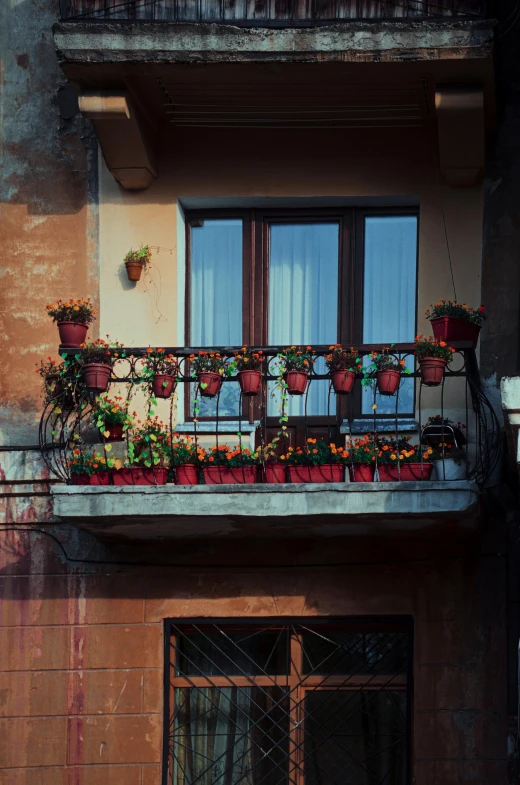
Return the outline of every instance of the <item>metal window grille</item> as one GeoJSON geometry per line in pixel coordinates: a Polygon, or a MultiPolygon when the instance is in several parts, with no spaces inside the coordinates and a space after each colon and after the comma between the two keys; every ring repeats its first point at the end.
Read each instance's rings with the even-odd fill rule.
{"type": "Polygon", "coordinates": [[[346,620],[263,620],[261,626],[256,621],[203,621],[166,622],[166,696],[164,785],[398,785],[409,784],[410,695],[411,677],[411,632],[409,620],[350,619],[346,620]]]}

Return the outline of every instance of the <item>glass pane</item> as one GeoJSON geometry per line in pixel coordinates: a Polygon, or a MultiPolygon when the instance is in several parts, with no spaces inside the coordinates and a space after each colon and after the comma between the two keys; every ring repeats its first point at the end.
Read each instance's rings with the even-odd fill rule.
{"type": "MultiPolygon", "coordinates": [[[[242,281],[243,229],[241,219],[203,220],[202,226],[191,226],[191,280],[190,342],[192,346],[210,347],[242,345],[242,281]]],[[[219,416],[238,416],[239,386],[232,382],[223,384],[219,405],[219,416]]],[[[199,398],[200,416],[211,417],[216,415],[216,399],[199,398]]]]}
{"type": "Polygon", "coordinates": [[[179,675],[190,676],[249,675],[276,674],[283,675],[289,673],[289,650],[287,630],[271,632],[248,630],[237,632],[223,632],[206,631],[177,635],[176,654],[179,675]]]}
{"type": "Polygon", "coordinates": [[[329,632],[321,631],[304,633],[302,638],[303,652],[303,673],[315,675],[351,674],[405,674],[407,663],[408,634],[398,632],[381,633],[371,632],[366,633],[336,632],[329,632]]]}
{"type": "MultiPolygon", "coordinates": [[[[373,216],[365,218],[364,282],[363,343],[377,344],[383,347],[402,342],[413,342],[416,328],[417,216],[373,216]]],[[[403,381],[399,391],[399,412],[414,412],[414,383],[411,378],[403,381]]],[[[394,414],[396,409],[396,398],[376,395],[377,414],[394,414]]],[[[363,387],[363,414],[371,413],[375,397],[371,387],[363,387]]],[[[409,366],[413,371],[413,362],[409,366]]]]}
{"type": "Polygon", "coordinates": [[[406,717],[407,709],[405,692],[395,690],[375,691],[346,691],[308,691],[305,703],[306,716],[305,727],[305,785],[341,784],[356,785],[406,785],[406,717]]]}
{"type": "Polygon", "coordinates": [[[173,740],[172,782],[176,785],[239,785],[285,785],[288,781],[289,759],[289,700],[285,689],[280,687],[254,688],[224,687],[226,688],[180,689],[175,690],[175,708],[173,720],[173,740]]]}
{"type": "MultiPolygon", "coordinates": [[[[317,223],[276,224],[270,226],[269,261],[269,307],[268,332],[270,344],[283,346],[331,344],[337,341],[339,226],[337,222],[317,223]]],[[[328,381],[312,381],[309,388],[306,415],[326,415],[328,410],[328,381]]],[[[305,413],[305,396],[298,397],[290,396],[288,415],[302,417],[305,413]]],[[[270,415],[275,416],[279,413],[279,399],[276,395],[269,400],[270,415]]],[[[316,372],[324,372],[323,365],[316,364],[316,372]]],[[[270,389],[274,393],[274,382],[270,389]]]]}

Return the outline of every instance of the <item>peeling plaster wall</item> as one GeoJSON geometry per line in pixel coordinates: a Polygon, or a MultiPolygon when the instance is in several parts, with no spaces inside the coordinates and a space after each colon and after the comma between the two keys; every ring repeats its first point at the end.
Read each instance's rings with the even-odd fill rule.
{"type": "Polygon", "coordinates": [[[79,118],[64,120],[60,119],[57,90],[66,83],[56,58],[51,28],[56,19],[56,3],[33,0],[5,0],[0,5],[0,245],[2,252],[0,263],[0,341],[2,348],[2,372],[0,376],[0,444],[35,444],[35,427],[40,415],[39,379],[34,372],[35,364],[43,355],[57,357],[57,329],[46,316],[45,305],[59,298],[90,295],[97,301],[97,144],[88,126],[79,118]]]}

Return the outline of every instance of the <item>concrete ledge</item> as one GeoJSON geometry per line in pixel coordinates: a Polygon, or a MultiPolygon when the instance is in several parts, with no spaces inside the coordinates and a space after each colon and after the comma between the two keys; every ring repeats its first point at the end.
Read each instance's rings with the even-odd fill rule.
{"type": "Polygon", "coordinates": [[[441,482],[363,483],[211,486],[107,487],[57,486],[52,488],[55,518],[70,522],[93,533],[137,539],[206,537],[227,535],[290,536],[329,536],[348,533],[368,534],[382,526],[401,531],[411,531],[433,525],[439,518],[469,519],[478,502],[478,488],[473,482],[441,482]]]}
{"type": "Polygon", "coordinates": [[[363,62],[490,58],[492,54],[493,31],[494,21],[469,21],[438,20],[369,23],[365,22],[349,22],[323,25],[315,27],[271,28],[248,28],[224,24],[129,22],[62,22],[53,27],[57,56],[62,63],[101,63],[144,62],[148,63],[262,61],[328,61],[363,62]]]}

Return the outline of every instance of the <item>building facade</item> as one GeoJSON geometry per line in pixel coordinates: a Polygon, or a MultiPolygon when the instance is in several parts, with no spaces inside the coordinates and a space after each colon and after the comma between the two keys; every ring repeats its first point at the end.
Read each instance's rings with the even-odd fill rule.
{"type": "Polygon", "coordinates": [[[23,1],[2,9],[2,286],[4,351],[0,428],[3,517],[0,553],[0,784],[5,785],[260,785],[440,785],[516,783],[518,630],[516,454],[519,303],[517,209],[519,201],[518,7],[512,2],[493,9],[479,0],[287,3],[63,0],[59,5],[23,1]],[[68,298],[92,298],[98,312],[89,336],[121,342],[109,392],[141,420],[157,415],[171,433],[207,449],[216,443],[260,449],[283,432],[286,449],[322,439],[341,446],[367,435],[421,442],[418,475],[382,479],[383,458],[373,481],[360,482],[347,464],[347,482],[167,485],[113,485],[71,485],[70,462],[77,453],[125,462],[129,445],[100,433],[81,369],[70,388],[43,393],[34,367],[42,358],[65,359],[73,376],[78,348],[62,347],[45,305],[68,298]],[[476,350],[469,340],[456,341],[454,361],[440,386],[425,386],[414,357],[414,336],[431,332],[424,312],[442,298],[488,309],[476,350]],[[352,394],[335,396],[322,359],[335,343],[357,347],[363,357],[385,346],[411,370],[394,397],[383,396],[357,380],[352,394]],[[225,382],[217,404],[193,384],[189,357],[202,347],[230,355],[245,344],[261,348],[269,359],[259,398],[240,397],[235,376],[225,382]],[[290,345],[312,346],[317,360],[308,393],[299,398],[277,392],[277,355],[290,345]],[[140,374],[148,348],[163,347],[181,362],[174,396],[151,403],[140,374]],[[463,457],[462,473],[451,481],[442,449],[435,475],[424,477],[430,441],[421,427],[435,417],[463,457]],[[123,261],[127,251],[149,244],[153,256],[137,283],[129,280],[123,261]]]}

